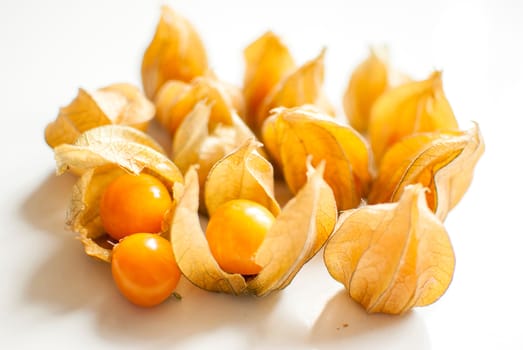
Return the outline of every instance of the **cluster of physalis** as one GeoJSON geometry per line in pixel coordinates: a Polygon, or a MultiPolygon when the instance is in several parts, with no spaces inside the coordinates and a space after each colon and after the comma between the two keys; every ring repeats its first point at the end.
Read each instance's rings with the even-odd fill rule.
{"type": "Polygon", "coordinates": [[[374,52],[354,70],[342,101],[349,123],[339,122],[323,92],[324,53],[298,67],[289,51],[276,35],[268,31],[244,50],[246,67],[242,89],[225,83],[209,71],[205,49],[194,27],[185,19],[164,6],[154,38],[143,56],[142,71],[144,94],[136,87],[126,84],[116,84],[91,92],[80,89],[78,95],[45,130],[46,141],[54,150],[58,173],[69,171],[78,175],[67,216],[68,227],[78,234],[87,254],[111,263],[114,280],[124,296],[139,306],[157,305],[174,293],[181,275],[200,288],[210,291],[261,296],[286,287],[304,264],[323,248],[324,261],[330,275],[345,286],[350,296],[371,312],[402,313],[413,307],[430,304],[444,293],[452,279],[455,257],[443,221],[470,185],[474,168],[485,147],[477,125],[461,131],[442,89],[441,72],[433,72],[426,80],[396,79],[384,59],[374,52]],[[144,129],[154,117],[172,136],[172,149],[167,153],[144,129]],[[293,196],[283,207],[275,198],[275,176],[283,179],[293,196]]]}

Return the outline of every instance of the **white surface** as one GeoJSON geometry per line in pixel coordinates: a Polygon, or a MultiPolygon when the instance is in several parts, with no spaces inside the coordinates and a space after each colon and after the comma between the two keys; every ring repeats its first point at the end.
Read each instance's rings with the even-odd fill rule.
{"type": "Polygon", "coordinates": [[[523,80],[522,2],[515,1],[370,1],[361,2],[325,1],[259,1],[251,5],[244,1],[172,1],[168,3],[191,20],[205,41],[212,66],[221,78],[240,84],[243,73],[242,48],[269,28],[283,37],[299,64],[314,56],[326,45],[326,86],[329,97],[341,111],[341,96],[352,68],[366,56],[368,45],[387,43],[396,66],[417,78],[426,77],[433,68],[444,69],[444,88],[462,127],[471,119],[479,122],[486,141],[486,153],[478,165],[471,189],[445,222],[458,258],[454,278],[448,292],[436,303],[399,317],[368,315],[344,295],[342,287],[329,277],[319,256],[307,265],[287,289],[263,299],[210,294],[182,282],[178,290],[185,298],[150,310],[137,309],[121,298],[113,284],[108,267],[83,255],[81,244],[63,229],[65,211],[74,179],[69,176],[55,178],[53,154],[43,141],[43,129],[74,96],[78,87],[93,89],[121,80],[139,84],[140,57],[151,39],[158,19],[161,1],[10,1],[0,3],[0,103],[3,124],[0,130],[2,166],[0,225],[0,349],[47,347],[87,349],[160,349],[218,348],[239,349],[324,349],[450,349],[475,348],[522,349],[521,322],[523,310],[521,197],[522,108],[523,80]]]}

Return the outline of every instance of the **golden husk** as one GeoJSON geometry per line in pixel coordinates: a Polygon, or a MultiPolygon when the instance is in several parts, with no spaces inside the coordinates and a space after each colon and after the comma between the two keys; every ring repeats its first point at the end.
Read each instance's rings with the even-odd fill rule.
{"type": "Polygon", "coordinates": [[[369,312],[379,312],[393,314],[401,314],[416,306],[423,306],[433,303],[446,291],[452,279],[455,263],[455,257],[449,237],[442,223],[428,207],[425,198],[425,189],[417,183],[406,187],[399,201],[394,203],[370,205],[347,211],[341,215],[337,228],[324,249],[324,261],[331,276],[345,286],[351,298],[358,302],[369,312]]]}
{"type": "Polygon", "coordinates": [[[198,208],[199,189],[197,172],[192,168],[187,172],[185,190],[174,213],[171,229],[171,243],[181,271],[191,282],[199,287],[210,291],[234,294],[251,294],[262,296],[285,287],[290,283],[295,275],[308,260],[320,249],[331,233],[336,221],[337,211],[332,192],[322,178],[323,164],[317,169],[310,169],[308,182],[298,193],[281,211],[266,236],[256,255],[256,264],[262,266],[262,270],[256,277],[246,280],[243,275],[226,273],[219,266],[212,255],[199,221],[198,208]]]}
{"type": "Polygon", "coordinates": [[[120,83],[101,88],[92,93],[80,88],[76,97],[69,105],[60,109],[59,114],[55,120],[47,125],[45,132],[45,139],[48,145],[53,148],[62,144],[72,144],[84,131],[103,125],[120,125],[131,126],[141,130],[145,129],[155,113],[155,107],[142,93],[139,89],[130,84],[120,83]]]}
{"type": "Polygon", "coordinates": [[[312,156],[312,164],[318,164],[325,160],[325,180],[333,190],[339,210],[357,207],[368,190],[371,178],[369,170],[369,156],[368,147],[364,139],[350,126],[341,124],[311,106],[303,106],[294,108],[281,108],[274,110],[272,115],[265,123],[262,132],[262,138],[266,147],[272,158],[281,169],[287,184],[292,192],[296,193],[306,183],[306,159],[312,156]]]}
{"type": "Polygon", "coordinates": [[[163,5],[161,15],[153,39],[147,48],[142,59],[141,71],[142,81],[145,93],[150,99],[154,99],[157,92],[162,87],[164,83],[170,80],[178,80],[186,82],[190,82],[193,78],[203,75],[208,69],[207,56],[204,45],[199,35],[196,30],[190,22],[167,6],[163,5]]]}

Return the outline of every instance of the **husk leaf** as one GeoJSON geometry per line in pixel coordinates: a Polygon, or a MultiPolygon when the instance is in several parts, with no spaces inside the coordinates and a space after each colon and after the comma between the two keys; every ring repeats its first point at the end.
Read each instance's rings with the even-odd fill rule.
{"type": "Polygon", "coordinates": [[[343,108],[349,122],[358,132],[363,133],[367,131],[371,108],[374,102],[387,88],[389,84],[388,73],[388,68],[386,62],[379,56],[375,50],[370,50],[369,56],[361,63],[356,67],[351,76],[347,87],[343,97],[343,108]]]}
{"type": "Polygon", "coordinates": [[[248,139],[238,148],[214,164],[207,176],[205,184],[205,202],[208,213],[211,217],[213,213],[221,204],[234,199],[248,199],[259,203],[271,211],[275,217],[280,213],[280,208],[274,196],[274,181],[272,164],[258,153],[257,149],[262,145],[253,139],[248,139]]]}
{"type": "MultiPolygon", "coordinates": [[[[111,256],[111,240],[104,230],[99,213],[100,200],[107,186],[119,176],[125,173],[131,173],[138,174],[144,172],[154,176],[164,183],[166,187],[171,193],[174,207],[177,203],[180,193],[179,186],[183,186],[183,176],[174,163],[159,151],[160,147],[145,134],[135,129],[128,127],[110,125],[92,129],[82,134],[73,145],[62,144],[54,149],[58,175],[70,169],[76,169],[80,176],[73,189],[72,196],[67,215],[67,226],[74,232],[78,234],[87,254],[109,263],[111,256]]],[[[161,229],[166,230],[170,218],[167,214],[161,229]]]]}
{"type": "Polygon", "coordinates": [[[73,188],[72,197],[67,213],[66,224],[69,229],[78,234],[79,238],[83,244],[86,254],[106,262],[110,262],[112,251],[111,247],[103,244],[104,236],[106,241],[110,240],[103,227],[99,213],[99,203],[106,187],[119,176],[125,173],[125,171],[115,166],[104,166],[87,170],[79,179],[73,188]]]}
{"type": "Polygon", "coordinates": [[[244,277],[238,274],[230,274],[222,270],[213,257],[202,229],[198,212],[199,204],[199,184],[198,175],[195,169],[190,167],[185,176],[185,189],[174,212],[170,232],[170,239],[179,268],[187,279],[197,286],[208,291],[218,292],[222,292],[236,295],[245,293],[247,285],[244,277]]]}
{"type": "Polygon", "coordinates": [[[80,88],[76,97],[70,104],[60,109],[59,114],[55,120],[47,125],[45,132],[45,141],[53,148],[62,144],[72,144],[83,132],[96,127],[110,124],[131,126],[141,130],[145,129],[149,121],[154,117],[155,107],[141,92],[138,88],[129,84],[121,83],[107,86],[91,92],[80,88]]]}
{"type": "Polygon", "coordinates": [[[210,117],[211,115],[211,106],[202,101],[195,105],[194,109],[189,114],[182,122],[175,135],[173,141],[172,159],[180,168],[182,172],[186,172],[191,165],[198,165],[199,184],[201,189],[200,194],[201,196],[200,201],[204,204],[204,191],[206,178],[209,172],[216,162],[245,142],[245,140],[254,138],[252,131],[246,126],[241,118],[235,113],[231,114],[232,122],[230,125],[218,124],[211,129],[210,117]]]}
{"type": "Polygon", "coordinates": [[[332,191],[323,178],[326,163],[322,163],[315,169],[307,162],[307,182],[294,198],[287,203],[280,214],[276,219],[259,249],[256,256],[256,263],[263,267],[261,271],[248,285],[249,289],[259,296],[265,295],[275,290],[283,289],[289,284],[305,263],[313,257],[325,243],[331,234],[336,224],[337,216],[337,206],[332,191]]]}
{"type": "Polygon", "coordinates": [[[180,80],[185,82],[189,82],[197,76],[203,75],[208,69],[207,55],[202,41],[193,25],[185,18],[174,11],[165,4],[161,10],[161,15],[153,38],[146,50],[142,59],[141,74],[145,93],[150,99],[154,99],[157,92],[162,86],[166,82],[170,80],[180,80]]]}
{"type": "Polygon", "coordinates": [[[427,80],[410,82],[388,90],[379,97],[372,106],[368,134],[376,164],[379,165],[382,158],[388,148],[403,138],[416,133],[440,131],[454,131],[458,129],[458,125],[450,105],[443,92],[441,76],[441,72],[436,71],[427,80]]]}
{"type": "Polygon", "coordinates": [[[442,223],[427,206],[424,194],[425,190],[420,184],[407,186],[402,196],[397,203],[370,205],[347,211],[340,216],[337,228],[324,249],[324,260],[328,270],[333,278],[345,285],[349,295],[369,312],[380,312],[392,314],[402,314],[413,307],[428,305],[437,300],[447,289],[452,279],[455,263],[455,258],[450,240],[442,223]]]}
{"type": "Polygon", "coordinates": [[[252,127],[256,126],[256,115],[259,107],[265,98],[281,80],[295,69],[295,63],[287,47],[283,44],[278,36],[269,31],[264,34],[244,49],[245,69],[243,87],[243,94],[245,98],[247,112],[245,118],[248,125],[252,127]]]}
{"type": "Polygon", "coordinates": [[[198,213],[198,176],[194,168],[190,168],[186,175],[186,188],[174,213],[171,230],[171,241],[178,264],[184,275],[193,283],[199,287],[207,290],[232,294],[251,294],[262,296],[285,287],[300,269],[322,246],[334,228],[337,215],[336,205],[331,190],[322,178],[323,165],[316,169],[310,169],[308,182],[303,188],[282,210],[269,231],[256,256],[256,263],[262,267],[262,271],[254,278],[247,280],[242,275],[225,273],[219,266],[212,255],[200,224],[198,213]]]}
{"type": "Polygon", "coordinates": [[[273,115],[265,122],[262,132],[263,140],[266,148],[276,162],[281,168],[285,179],[291,191],[295,193],[306,183],[306,158],[312,156],[312,165],[317,165],[321,161],[325,161],[325,180],[333,190],[339,210],[357,207],[366,194],[371,179],[369,171],[369,155],[367,146],[363,138],[353,129],[349,126],[340,124],[313,107],[307,106],[293,108],[280,108],[273,111],[273,115]]]}
{"type": "Polygon", "coordinates": [[[230,94],[235,94],[233,87],[220,82],[211,76],[204,76],[193,79],[190,83],[185,83],[178,81],[170,81],[165,83],[159,91],[156,97],[155,102],[158,110],[157,117],[161,124],[174,134],[184,119],[194,108],[197,103],[201,101],[206,101],[212,108],[210,118],[211,128],[220,123],[230,125],[233,123],[233,113],[237,113],[234,105],[242,102],[238,96],[233,96],[230,94]]]}
{"type": "Polygon", "coordinates": [[[322,50],[320,54],[314,59],[306,63],[281,80],[264,99],[257,112],[256,121],[254,126],[254,130],[260,130],[264,121],[268,118],[271,110],[276,107],[295,107],[307,104],[314,105],[326,113],[330,114],[334,114],[332,107],[328,102],[323,93],[324,67],[324,60],[325,50],[322,50]]]}
{"type": "Polygon", "coordinates": [[[373,183],[367,200],[371,204],[398,201],[406,186],[410,184],[420,183],[428,189],[426,195],[429,208],[434,211],[441,220],[445,219],[448,213],[459,201],[471,183],[475,165],[484,151],[484,143],[478,125],[474,124],[470,130],[444,134],[440,133],[427,133],[417,134],[403,139],[390,148],[383,158],[377,177],[373,183]]]}
{"type": "Polygon", "coordinates": [[[145,168],[159,177],[166,183],[183,182],[183,177],[176,166],[162,151],[161,147],[151,138],[146,134],[128,127],[111,125],[94,128],[82,134],[73,145],[64,144],[55,148],[55,156],[57,173],[60,174],[68,170],[72,169],[79,173],[98,167],[113,164],[119,166],[132,173],[138,174],[145,168]]]}

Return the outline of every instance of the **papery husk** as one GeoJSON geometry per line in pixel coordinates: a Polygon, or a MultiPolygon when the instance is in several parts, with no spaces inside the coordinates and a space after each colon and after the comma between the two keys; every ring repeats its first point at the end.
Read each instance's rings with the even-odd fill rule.
{"type": "Polygon", "coordinates": [[[265,123],[262,132],[262,138],[269,153],[281,169],[285,179],[291,191],[295,193],[306,183],[306,159],[311,155],[313,166],[322,161],[326,161],[325,174],[325,180],[333,190],[339,210],[357,207],[367,192],[370,184],[371,176],[369,170],[369,156],[368,147],[364,139],[350,126],[341,124],[321,112],[313,106],[302,106],[300,107],[275,109],[269,119],[265,123]]]}
{"type": "Polygon", "coordinates": [[[323,90],[324,70],[324,62],[325,48],[316,58],[306,63],[280,81],[263,100],[257,112],[256,119],[253,127],[255,132],[261,128],[264,122],[269,116],[272,109],[278,107],[295,107],[308,104],[315,106],[325,113],[330,115],[334,115],[334,111],[324,94],[323,90]]]}
{"type": "MultiPolygon", "coordinates": [[[[205,202],[204,198],[205,192],[205,182],[210,171],[215,164],[221,159],[241,145],[245,140],[253,138],[254,136],[249,129],[249,134],[244,134],[242,129],[240,131],[238,126],[227,126],[219,125],[204,141],[199,149],[198,162],[197,164],[199,168],[198,173],[200,177],[201,198],[200,199],[201,203],[205,202]]],[[[205,213],[205,208],[201,208],[205,213]]]]}
{"type": "Polygon", "coordinates": [[[114,124],[132,126],[140,130],[145,130],[148,123],[154,116],[155,112],[155,108],[153,104],[138,87],[127,83],[116,83],[94,91],[92,95],[114,124]],[[124,97],[125,101],[117,103],[116,99],[111,99],[109,96],[113,94],[124,97]]]}
{"type": "Polygon", "coordinates": [[[247,105],[246,107],[246,102],[242,87],[236,85],[220,79],[218,77],[213,70],[209,69],[205,74],[204,77],[216,83],[219,87],[225,94],[227,100],[230,104],[236,113],[243,118],[246,113],[247,105]]]}
{"type": "Polygon", "coordinates": [[[372,48],[368,57],[356,67],[351,76],[343,97],[343,108],[349,122],[352,127],[361,133],[366,133],[369,121],[371,108],[374,102],[389,86],[389,70],[385,59],[381,57],[380,53],[372,48]]]}
{"type": "Polygon", "coordinates": [[[238,86],[224,81],[219,81],[221,88],[225,91],[226,95],[230,101],[232,107],[242,119],[245,114],[246,116],[246,103],[245,98],[243,94],[242,88],[238,86]]]}
{"type": "Polygon", "coordinates": [[[177,116],[175,121],[175,117],[171,117],[171,109],[174,103],[180,99],[180,97],[186,95],[190,89],[190,84],[180,80],[169,80],[164,83],[155,96],[154,102],[156,109],[156,113],[155,117],[158,121],[169,133],[173,133],[175,131],[171,124],[179,125],[185,116],[186,115],[177,116]]]}
{"type": "Polygon", "coordinates": [[[155,107],[142,93],[138,88],[130,84],[121,83],[109,85],[92,92],[80,88],[76,97],[70,104],[60,109],[59,114],[55,120],[47,125],[45,132],[45,140],[52,149],[61,144],[71,144],[84,132],[95,127],[112,124],[131,126],[141,130],[145,129],[155,113],[155,107]]]}
{"type": "Polygon", "coordinates": [[[474,168],[484,151],[484,142],[477,123],[470,130],[451,133],[427,133],[417,134],[403,139],[390,148],[383,158],[377,177],[373,183],[368,199],[369,204],[397,201],[401,197],[406,186],[412,184],[419,183],[428,188],[426,195],[429,208],[434,211],[440,220],[444,220],[449,212],[460,200],[470,185],[474,172],[474,168]]]}
{"type": "MultiPolygon", "coordinates": [[[[112,248],[117,242],[113,239],[105,232],[100,216],[100,202],[106,188],[110,183],[123,174],[128,173],[128,169],[124,169],[117,165],[109,164],[107,165],[93,168],[83,173],[73,188],[72,197],[67,213],[66,226],[72,231],[78,234],[78,238],[83,244],[85,253],[90,256],[106,262],[110,262],[112,255],[112,248]]],[[[173,198],[171,212],[175,208],[183,186],[181,182],[165,183],[173,198]]],[[[167,232],[170,225],[170,215],[166,214],[162,223],[161,233],[167,232]]],[[[146,167],[143,171],[156,177],[158,174],[146,167]]],[[[158,178],[163,181],[163,178],[158,178]]]]}
{"type": "Polygon", "coordinates": [[[371,110],[374,103],[386,90],[406,83],[412,81],[408,76],[390,66],[388,58],[388,51],[387,47],[374,47],[370,49],[369,56],[355,68],[351,75],[343,97],[343,106],[345,114],[351,126],[359,132],[363,134],[367,133],[371,110]]]}
{"type": "Polygon", "coordinates": [[[246,108],[245,119],[248,125],[254,128],[256,125],[256,117],[259,107],[265,98],[281,80],[295,70],[295,65],[294,60],[288,49],[282,42],[278,36],[269,31],[264,34],[244,49],[245,69],[243,87],[243,95],[245,96],[246,108]]]}
{"type": "Polygon", "coordinates": [[[436,71],[427,80],[409,82],[386,91],[373,103],[368,129],[368,134],[376,165],[379,165],[382,158],[388,148],[403,138],[416,133],[441,131],[441,132],[458,130],[458,125],[450,105],[443,91],[441,76],[441,72],[436,71]]]}
{"type": "Polygon", "coordinates": [[[270,211],[276,217],[280,212],[280,207],[274,196],[274,181],[273,168],[270,162],[261,155],[257,150],[263,145],[252,138],[246,140],[241,146],[215,163],[208,174],[205,183],[205,204],[210,217],[219,206],[228,201],[235,199],[246,199],[259,203],[270,211]]]}
{"type": "Polygon", "coordinates": [[[110,164],[116,164],[134,173],[140,173],[146,166],[168,182],[176,182],[181,180],[182,176],[178,168],[165,154],[161,146],[148,135],[130,127],[111,125],[91,129],[83,133],[72,145],[64,144],[54,148],[57,174],[72,170],[77,173],[82,173],[93,168],[110,164]]]}
{"type": "Polygon", "coordinates": [[[197,286],[208,291],[221,292],[232,294],[244,294],[247,286],[245,278],[239,274],[230,274],[222,270],[212,255],[200,223],[200,217],[198,212],[199,206],[199,184],[198,175],[192,166],[186,173],[185,178],[185,188],[183,193],[174,212],[170,232],[170,240],[177,263],[184,276],[190,281],[197,286]]]}
{"type": "MultiPolygon", "coordinates": [[[[180,193],[179,186],[183,185],[183,176],[173,162],[164,154],[149,145],[139,142],[143,140],[149,141],[146,135],[129,127],[111,125],[92,129],[81,135],[73,145],[62,145],[55,148],[55,156],[58,175],[72,168],[78,169],[81,175],[74,187],[72,197],[67,216],[67,225],[72,231],[77,233],[85,248],[85,252],[89,255],[105,261],[109,262],[111,257],[111,240],[107,235],[103,227],[99,214],[100,201],[106,187],[117,177],[126,173],[138,174],[143,172],[151,175],[162,181],[173,197],[173,207],[177,203],[180,193]]],[[[167,230],[169,218],[167,215],[162,226],[164,231],[167,230]]]]}
{"type": "Polygon", "coordinates": [[[142,62],[141,71],[142,81],[146,95],[151,99],[154,99],[155,95],[165,82],[172,80],[178,80],[186,82],[190,82],[193,78],[204,74],[208,68],[207,56],[204,45],[198,33],[191,23],[185,18],[178,14],[166,5],[161,8],[161,16],[157,26],[155,34],[144,54],[142,62]]]}
{"type": "Polygon", "coordinates": [[[345,286],[351,298],[358,302],[369,312],[396,314],[404,313],[413,307],[429,305],[439,299],[447,289],[452,279],[455,265],[455,257],[449,237],[442,223],[427,206],[423,187],[418,184],[406,187],[399,202],[393,203],[370,205],[347,211],[341,215],[336,229],[324,250],[324,261],[331,276],[345,286]]]}
{"type": "Polygon", "coordinates": [[[237,113],[235,104],[239,104],[238,108],[243,108],[242,101],[232,86],[223,83],[210,76],[196,78],[189,83],[185,83],[180,81],[167,81],[158,92],[155,101],[157,108],[157,113],[156,117],[159,121],[170,133],[174,134],[184,119],[193,109],[198,102],[203,101],[212,106],[210,120],[211,124],[211,128],[215,125],[220,123],[230,125],[234,122],[232,114],[237,113]]]}
{"type": "Polygon", "coordinates": [[[171,157],[180,170],[184,173],[193,165],[199,163],[200,154],[200,150],[202,146],[210,136],[209,128],[208,126],[211,113],[211,106],[204,102],[199,102],[182,122],[173,138],[171,153],[171,157]]]}
{"type": "Polygon", "coordinates": [[[81,176],[73,188],[72,197],[67,213],[66,225],[69,229],[77,234],[84,247],[85,253],[90,256],[110,263],[112,254],[111,239],[106,233],[102,224],[99,212],[99,204],[106,187],[114,180],[121,175],[126,174],[124,170],[114,166],[105,166],[88,170],[81,176]]]}
{"type": "MultiPolygon", "coordinates": [[[[246,126],[241,118],[234,111],[231,115],[231,125],[217,124],[212,128],[211,118],[212,114],[212,107],[208,104],[200,101],[182,122],[173,138],[172,158],[183,173],[187,171],[191,165],[198,165],[199,182],[200,188],[204,189],[206,179],[209,172],[216,162],[245,142],[245,140],[254,138],[252,131],[246,126]]],[[[200,201],[204,204],[204,191],[202,190],[200,201]]],[[[203,212],[206,208],[201,208],[203,212]]]]}
{"type": "Polygon", "coordinates": [[[269,231],[258,251],[255,260],[258,265],[262,266],[261,272],[248,284],[248,288],[258,296],[263,296],[275,290],[281,290],[289,284],[304,264],[308,261],[321,249],[332,233],[336,224],[338,211],[333,193],[329,185],[324,181],[323,176],[325,169],[325,163],[321,163],[315,168],[307,162],[307,181],[303,188],[284,207],[269,231]]]}
{"type": "Polygon", "coordinates": [[[234,294],[251,294],[262,296],[287,286],[300,269],[321,247],[332,231],[336,222],[337,212],[333,195],[329,187],[322,179],[322,165],[318,169],[310,170],[308,182],[298,194],[284,207],[267,234],[256,255],[256,264],[263,266],[258,276],[247,279],[239,274],[230,274],[223,271],[213,257],[200,224],[198,213],[198,176],[193,168],[189,169],[185,177],[186,185],[185,190],[174,213],[170,238],[177,261],[181,271],[193,284],[206,290],[234,294]]]}

